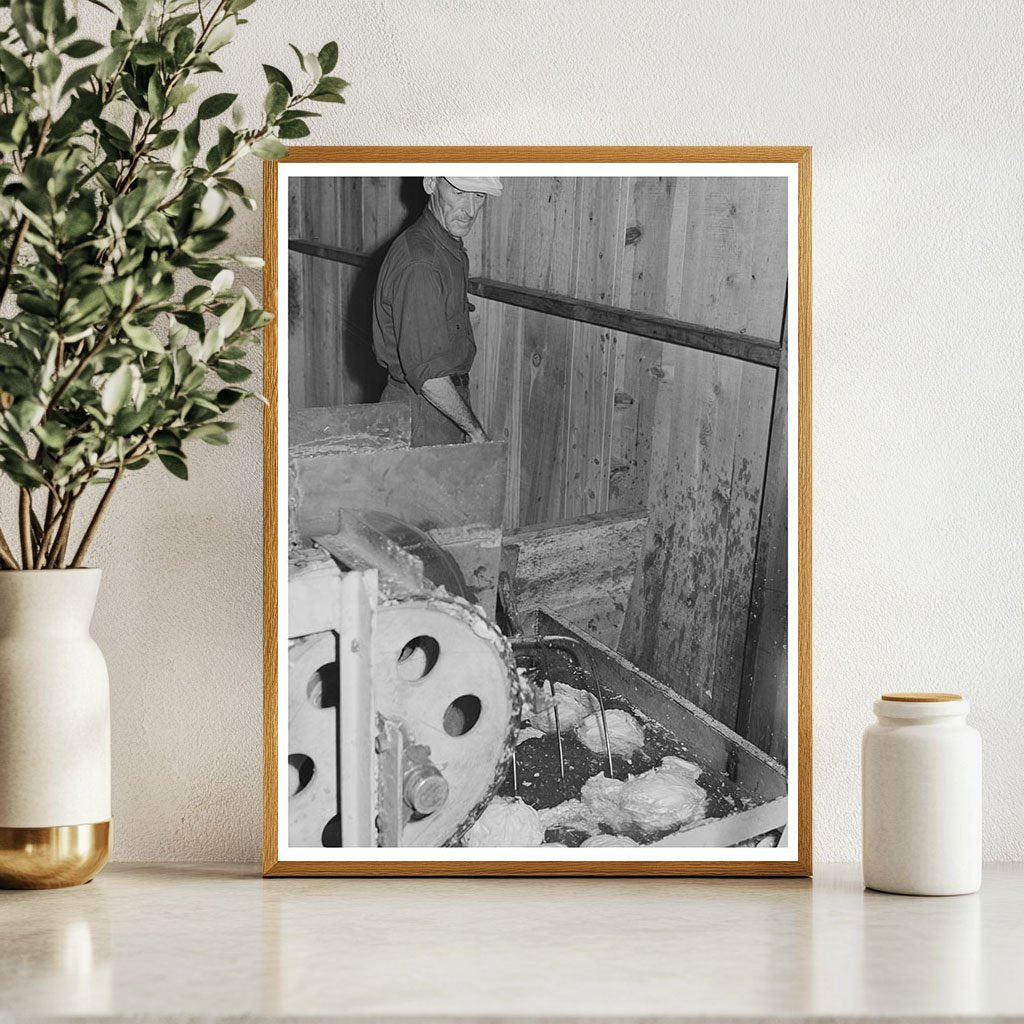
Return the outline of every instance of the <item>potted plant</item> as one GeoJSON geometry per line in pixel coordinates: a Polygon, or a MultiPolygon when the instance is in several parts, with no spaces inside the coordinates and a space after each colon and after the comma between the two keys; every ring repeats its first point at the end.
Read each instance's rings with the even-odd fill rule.
{"type": "Polygon", "coordinates": [[[264,65],[268,85],[259,116],[250,121],[234,94],[200,89],[201,76],[217,73],[216,53],[231,42],[252,0],[123,0],[112,7],[94,0],[112,19],[108,43],[86,38],[62,0],[0,0],[0,473],[16,495],[16,523],[0,523],[0,886],[46,887],[84,882],[101,869],[108,855],[110,818],[108,689],[105,663],[88,631],[101,570],[88,567],[89,548],[125,475],[156,463],[184,481],[190,443],[228,444],[231,408],[253,395],[244,358],[270,316],[248,289],[235,286],[232,266],[261,266],[258,257],[222,254],[237,207],[255,209],[255,199],[233,173],[241,159],[282,157],[285,140],[307,136],[312,104],[341,102],[346,83],[331,74],[339,57],[336,43],[299,57],[294,81],[276,68],[264,65]]]}

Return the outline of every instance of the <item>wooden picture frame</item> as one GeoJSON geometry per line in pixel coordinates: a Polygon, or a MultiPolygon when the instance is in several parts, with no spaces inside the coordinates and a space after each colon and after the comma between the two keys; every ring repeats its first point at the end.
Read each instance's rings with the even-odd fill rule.
{"type": "MultiPolygon", "coordinates": [[[[264,773],[263,873],[267,877],[367,875],[374,876],[434,875],[541,876],[810,876],[812,867],[811,816],[811,256],[811,149],[807,147],[293,147],[283,160],[264,165],[264,304],[276,317],[264,332],[264,390],[266,397],[264,445],[264,773]],[[778,304],[778,278],[783,275],[785,281],[776,323],[778,329],[767,337],[746,327],[725,329],[710,323],[692,323],[667,315],[651,301],[617,303],[614,295],[582,295],[579,287],[531,287],[520,281],[495,281],[489,274],[471,282],[470,292],[484,308],[475,315],[486,318],[495,303],[511,302],[526,310],[526,318],[562,318],[568,326],[566,336],[578,348],[583,338],[593,340],[601,331],[613,351],[632,351],[621,338],[635,339],[640,329],[645,346],[665,346],[664,351],[700,352],[709,365],[729,367],[725,385],[711,369],[704,382],[710,388],[721,388],[733,381],[739,391],[744,372],[757,381],[729,408],[748,408],[759,402],[758,456],[745,465],[734,441],[732,473],[749,475],[748,512],[756,516],[752,550],[748,541],[744,553],[749,575],[728,584],[738,592],[746,585],[750,591],[744,608],[746,627],[737,675],[735,712],[730,711],[733,727],[744,722],[749,731],[760,698],[755,685],[764,640],[758,632],[762,618],[781,615],[781,634],[773,642],[785,665],[785,684],[777,682],[772,693],[762,700],[773,701],[776,721],[781,711],[786,727],[781,750],[789,755],[789,770],[768,754],[660,680],[646,674],[607,643],[545,605],[533,614],[537,630],[543,626],[586,640],[588,657],[596,659],[595,677],[618,680],[613,693],[643,697],[638,705],[665,725],[683,715],[696,731],[687,748],[716,761],[730,778],[739,778],[745,772],[776,772],[781,767],[786,780],[780,800],[789,799],[785,828],[781,828],[777,807],[772,813],[773,837],[780,845],[770,849],[734,850],[723,840],[736,837],[722,824],[733,820],[734,815],[721,816],[703,836],[720,841],[701,844],[694,854],[612,850],[559,851],[498,851],[492,855],[472,849],[383,849],[365,837],[365,850],[314,851],[316,856],[303,856],[304,846],[290,847],[284,839],[286,749],[281,747],[283,714],[288,703],[280,666],[287,665],[286,636],[280,627],[285,609],[281,597],[287,572],[281,557],[287,550],[286,502],[293,501],[287,485],[288,472],[280,450],[282,417],[287,397],[278,390],[287,365],[288,347],[279,343],[287,325],[287,308],[277,302],[286,284],[282,274],[288,258],[287,247],[307,260],[343,261],[347,266],[369,266],[368,254],[349,251],[322,241],[283,233],[284,208],[282,186],[302,175],[351,179],[351,188],[370,188],[365,183],[391,180],[381,176],[394,167],[394,179],[432,173],[524,175],[521,189],[533,180],[578,182],[572,203],[573,238],[558,241],[570,262],[581,266],[581,255],[592,252],[580,238],[583,224],[608,213],[593,197],[586,184],[595,174],[632,183],[615,203],[614,237],[621,237],[623,252],[641,245],[681,247],[702,236],[705,249],[729,250],[753,237],[774,214],[767,207],[744,222],[749,227],[736,229],[727,218],[742,218],[747,215],[742,203],[725,203],[711,229],[691,220],[687,229],[656,241],[650,239],[659,231],[669,232],[662,218],[653,217],[648,225],[634,220],[641,181],[646,195],[656,195],[655,186],[646,184],[647,178],[670,183],[664,187],[672,191],[671,182],[701,182],[774,176],[785,182],[785,267],[763,252],[755,257],[757,271],[769,266],[776,282],[773,302],[778,304]],[[781,519],[781,541],[774,546],[761,536],[781,519]],[[774,571],[789,581],[783,590],[772,590],[770,577],[774,571]],[[766,367],[773,374],[766,398],[762,369],[766,367]],[[788,375],[788,363],[795,354],[798,363],[795,379],[788,375]],[[787,340],[795,321],[796,348],[791,350],[787,340]],[[785,659],[786,646],[796,646],[797,657],[785,659]],[[785,527],[788,518],[796,514],[796,529],[785,527]],[[768,608],[772,601],[781,602],[781,611],[768,608]],[[783,481],[772,489],[773,473],[783,481]],[[796,416],[789,412],[796,397],[796,416]],[[772,447],[771,437],[784,438],[772,447]],[[795,422],[796,437],[789,424],[795,422]]],[[[352,571],[347,574],[349,598],[339,606],[348,623],[338,629],[367,629],[371,605],[360,605],[365,579],[352,571]]],[[[610,420],[619,404],[638,401],[623,390],[611,393],[611,382],[604,381],[607,409],[601,430],[611,431],[610,420]]],[[[345,673],[368,673],[368,653],[361,663],[358,652],[347,655],[339,652],[341,679],[353,678],[345,673]]],[[[334,779],[339,806],[354,807],[356,802],[372,798],[346,787],[335,766],[334,779]]],[[[654,390],[672,383],[674,363],[659,359],[647,375],[654,380],[654,390]]],[[[544,528],[520,527],[515,537],[528,533],[529,544],[544,546],[551,538],[544,528]]],[[[750,817],[773,802],[766,798],[764,802],[736,812],[751,831],[750,817]]],[[[729,269],[723,287],[757,287],[749,282],[736,283],[734,267],[729,269]]],[[[634,268],[632,298],[641,295],[643,272],[634,268]]],[[[778,735],[753,736],[766,749],[780,742],[778,735]]],[[[335,724],[347,715],[364,713],[357,702],[335,718],[335,724]]],[[[731,497],[720,492],[708,496],[732,508],[731,497]]],[[[613,525],[622,532],[635,528],[620,516],[613,525]]],[[[615,466],[604,468],[604,487],[608,488],[615,466]]],[[[614,358],[603,347],[606,377],[614,358]]],[[[519,446],[515,472],[521,472],[523,446],[519,446]]],[[[370,407],[359,406],[358,416],[375,414],[370,407]]],[[[624,272],[617,262],[612,276],[622,280],[624,272]]],[[[357,736],[356,725],[345,725],[349,736],[357,736]]],[[[522,373],[523,350],[518,352],[516,365],[522,373]]],[[[369,740],[364,720],[360,743],[369,740]]],[[[320,286],[312,290],[319,296],[331,291],[320,286]]],[[[566,494],[567,471],[562,470],[562,487],[566,494]]],[[[492,324],[487,323],[488,337],[497,336],[492,324]]],[[[373,454],[377,462],[394,451],[373,454]]],[[[669,440],[662,439],[660,450],[669,450],[669,440]]],[[[730,430],[742,433],[738,418],[730,430]]],[[[719,427],[705,423],[702,429],[715,431],[719,427]]],[[[487,371],[494,380],[495,368],[488,363],[487,371]]],[[[558,230],[557,218],[545,222],[558,230]]],[[[672,288],[691,287],[676,280],[672,288]]],[[[314,424],[314,436],[326,430],[314,424]]],[[[369,202],[361,190],[359,204],[369,202]]],[[[478,329],[477,346],[484,351],[478,329]]],[[[705,702],[711,708],[715,701],[709,696],[705,702]]],[[[604,259],[604,251],[590,259],[604,259]]],[[[700,591],[690,600],[701,601],[700,591]]],[[[767,811],[760,823],[769,823],[767,811]]],[[[678,252],[664,260],[680,258],[678,252]]],[[[685,367],[679,378],[688,377],[685,367]]],[[[593,543],[589,533],[584,543],[593,543]]]]}

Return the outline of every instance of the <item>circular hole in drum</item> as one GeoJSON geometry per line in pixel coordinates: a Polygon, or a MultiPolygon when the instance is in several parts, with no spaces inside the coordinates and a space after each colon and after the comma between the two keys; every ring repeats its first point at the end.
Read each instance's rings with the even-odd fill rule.
{"type": "Polygon", "coordinates": [[[443,725],[446,733],[451,736],[456,737],[465,735],[474,727],[479,719],[482,708],[481,701],[476,695],[466,694],[451,702],[444,714],[443,725]]]}
{"type": "Polygon", "coordinates": [[[290,780],[290,795],[295,795],[305,789],[313,777],[315,770],[315,764],[309,756],[302,754],[293,754],[288,757],[290,780]]]}
{"type": "Polygon", "coordinates": [[[337,662],[331,662],[320,667],[310,678],[307,684],[307,696],[310,702],[317,708],[326,708],[338,706],[339,698],[339,668],[337,662]]]}
{"type": "Polygon", "coordinates": [[[340,815],[335,814],[327,823],[322,830],[321,840],[323,847],[342,847],[341,835],[340,815]]]}
{"type": "Polygon", "coordinates": [[[397,672],[400,678],[407,682],[414,682],[424,678],[435,666],[439,658],[440,650],[438,641],[431,636],[421,635],[414,638],[407,642],[399,654],[397,661],[397,672]]]}

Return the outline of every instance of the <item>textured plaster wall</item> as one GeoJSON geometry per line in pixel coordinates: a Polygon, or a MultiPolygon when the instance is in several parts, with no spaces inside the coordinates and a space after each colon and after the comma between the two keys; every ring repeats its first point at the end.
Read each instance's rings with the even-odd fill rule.
{"type": "MultiPolygon", "coordinates": [[[[1024,802],[1022,798],[1024,675],[1021,491],[1024,484],[1022,177],[1022,20],[1020,3],[917,3],[527,2],[292,2],[261,0],[247,12],[251,21],[224,56],[224,82],[255,106],[262,94],[261,61],[289,66],[288,40],[307,50],[333,37],[342,45],[340,73],[354,83],[347,106],[328,109],[310,142],[324,144],[811,144],[814,148],[814,528],[815,851],[821,861],[859,857],[859,735],[878,691],[895,688],[955,689],[968,694],[985,741],[987,857],[1024,859],[1024,802]]],[[[95,632],[110,661],[113,688],[115,856],[120,859],[257,860],[260,836],[261,690],[260,425],[254,406],[231,448],[197,450],[188,486],[154,469],[129,482],[94,559],[107,570],[95,632]]],[[[261,224],[255,215],[238,222],[236,250],[259,252],[261,224]]]]}

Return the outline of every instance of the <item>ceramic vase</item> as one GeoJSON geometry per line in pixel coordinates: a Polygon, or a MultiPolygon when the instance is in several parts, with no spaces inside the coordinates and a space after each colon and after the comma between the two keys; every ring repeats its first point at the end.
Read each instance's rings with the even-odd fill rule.
{"type": "Polygon", "coordinates": [[[0,571],[0,888],[52,888],[81,884],[93,878],[108,860],[110,840],[110,726],[108,677],[105,661],[89,630],[101,578],[98,568],[27,571],[0,571]]]}

